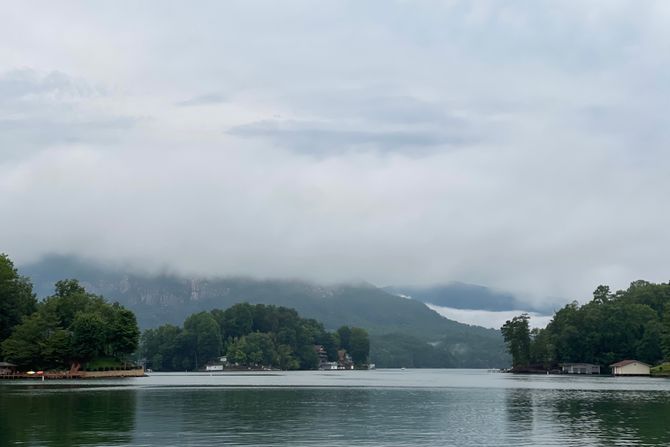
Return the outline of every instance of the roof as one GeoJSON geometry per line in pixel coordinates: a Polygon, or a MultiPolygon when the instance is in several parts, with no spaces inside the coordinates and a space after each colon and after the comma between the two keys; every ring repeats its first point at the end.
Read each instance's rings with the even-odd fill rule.
{"type": "Polygon", "coordinates": [[[576,365],[583,366],[591,366],[593,367],[600,366],[600,365],[588,363],[562,363],[558,366],[578,366],[576,365]]]}
{"type": "Polygon", "coordinates": [[[0,367],[15,367],[16,365],[11,363],[5,362],[0,362],[0,367]]]}
{"type": "Polygon", "coordinates": [[[647,366],[651,366],[643,362],[635,360],[624,360],[610,365],[610,367],[623,367],[631,364],[636,363],[647,366]]]}

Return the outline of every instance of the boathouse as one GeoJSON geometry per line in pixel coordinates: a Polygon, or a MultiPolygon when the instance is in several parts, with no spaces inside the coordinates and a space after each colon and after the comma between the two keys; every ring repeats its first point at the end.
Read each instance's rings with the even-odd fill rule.
{"type": "Polygon", "coordinates": [[[5,375],[14,373],[16,369],[16,365],[6,362],[0,362],[0,375],[5,375]]]}
{"type": "Polygon", "coordinates": [[[610,365],[613,375],[618,376],[650,376],[650,365],[636,360],[624,360],[610,365]]]}
{"type": "Polygon", "coordinates": [[[560,365],[562,374],[600,374],[600,365],[591,364],[587,363],[564,363],[560,365]]]}

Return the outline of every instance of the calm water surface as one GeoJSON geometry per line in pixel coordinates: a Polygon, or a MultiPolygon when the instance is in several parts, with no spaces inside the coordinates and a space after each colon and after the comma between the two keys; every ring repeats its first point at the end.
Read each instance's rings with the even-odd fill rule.
{"type": "Polygon", "coordinates": [[[265,446],[275,445],[298,446],[598,446],[670,446],[670,379],[544,376],[516,376],[476,370],[379,370],[373,371],[189,374],[154,374],[145,378],[115,381],[57,382],[0,382],[0,446],[22,445],[39,446],[265,446]]]}

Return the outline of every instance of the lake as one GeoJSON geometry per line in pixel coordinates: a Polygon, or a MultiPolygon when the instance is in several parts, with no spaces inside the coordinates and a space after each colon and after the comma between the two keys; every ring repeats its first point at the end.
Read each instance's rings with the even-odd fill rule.
{"type": "Polygon", "coordinates": [[[670,379],[557,376],[520,376],[476,370],[377,370],[373,371],[294,372],[191,374],[153,374],[146,378],[97,381],[0,381],[0,446],[22,445],[39,446],[462,446],[670,446],[670,379]]]}

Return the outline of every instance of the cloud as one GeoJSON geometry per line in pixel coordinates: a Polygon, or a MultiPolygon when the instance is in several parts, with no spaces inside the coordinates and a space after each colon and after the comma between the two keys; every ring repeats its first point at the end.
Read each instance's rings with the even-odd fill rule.
{"type": "Polygon", "coordinates": [[[535,302],[583,299],[601,282],[619,288],[638,278],[667,282],[670,213],[662,206],[670,189],[667,114],[670,68],[670,10],[665,1],[633,2],[626,1],[468,2],[463,1],[391,2],[324,1],[316,9],[299,0],[286,2],[204,2],[197,7],[145,1],[129,10],[114,3],[93,6],[76,2],[3,4],[0,9],[0,181],[0,246],[21,264],[49,253],[73,253],[105,261],[126,261],[151,269],[166,266],[185,272],[307,278],[326,281],[362,278],[378,284],[427,284],[457,280],[508,290],[535,302]]]}
{"type": "Polygon", "coordinates": [[[105,145],[119,140],[119,133],[127,131],[136,125],[137,117],[118,115],[100,108],[99,105],[104,103],[107,94],[104,88],[94,86],[80,78],[73,77],[58,71],[42,72],[32,69],[24,68],[19,70],[13,70],[0,74],[0,147],[4,156],[24,154],[63,144],[95,143],[105,145]]]}
{"type": "Polygon", "coordinates": [[[264,138],[277,145],[302,153],[323,155],[352,150],[379,150],[383,152],[388,151],[406,150],[423,152],[425,148],[448,147],[462,145],[466,140],[456,128],[451,136],[446,130],[427,129],[421,130],[417,129],[397,130],[390,129],[382,130],[372,130],[333,128],[332,124],[302,121],[291,121],[265,120],[233,127],[228,130],[228,134],[249,138],[264,138]]]}
{"type": "Polygon", "coordinates": [[[193,97],[189,99],[177,102],[176,105],[180,107],[188,107],[219,104],[227,101],[226,97],[220,94],[216,93],[212,93],[193,97]]]}
{"type": "Polygon", "coordinates": [[[81,79],[77,79],[57,71],[53,71],[46,73],[41,73],[32,69],[25,68],[11,70],[0,75],[0,98],[3,102],[21,100],[29,100],[54,98],[69,99],[90,97],[100,95],[101,91],[81,79]]]}
{"type": "Polygon", "coordinates": [[[409,96],[382,95],[376,92],[367,95],[357,89],[343,89],[325,92],[312,92],[308,95],[298,95],[285,99],[316,119],[309,120],[278,117],[236,125],[226,131],[230,135],[246,138],[259,138],[278,146],[300,153],[321,156],[330,156],[352,151],[376,151],[384,153],[402,151],[413,156],[423,156],[435,150],[452,150],[470,145],[482,137],[482,133],[477,131],[476,127],[482,118],[473,119],[458,115],[464,111],[452,111],[448,103],[432,102],[409,96]]]}

